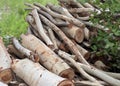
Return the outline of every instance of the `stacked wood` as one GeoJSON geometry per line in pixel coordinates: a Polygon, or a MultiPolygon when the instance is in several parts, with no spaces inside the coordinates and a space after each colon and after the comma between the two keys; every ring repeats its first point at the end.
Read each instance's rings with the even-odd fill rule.
{"type": "Polygon", "coordinates": [[[30,86],[74,86],[74,85],[71,81],[64,78],[58,76],[50,72],[44,68],[38,63],[35,63],[31,61],[28,59],[24,59],[22,60],[14,60],[12,66],[13,71],[22,79],[30,86]],[[28,73],[29,71],[29,75],[28,73]]]}
{"type": "MultiPolygon", "coordinates": [[[[9,83],[12,79],[12,75],[11,68],[10,69],[12,61],[11,60],[10,56],[7,51],[5,47],[1,37],[0,38],[0,81],[1,81],[5,83],[9,83]]],[[[1,82],[1,84],[2,84],[2,83],[1,82]]]]}
{"type": "Polygon", "coordinates": [[[58,6],[49,3],[45,6],[42,5],[37,3],[31,4],[26,3],[25,5],[28,7],[29,13],[26,17],[26,21],[28,24],[28,30],[26,34],[22,34],[21,36],[21,40],[19,41],[14,37],[12,40],[12,45],[11,43],[8,47],[8,51],[11,55],[11,59],[10,57],[6,50],[1,38],[0,39],[0,85],[7,86],[2,83],[9,83],[10,86],[27,86],[25,85],[34,86],[112,86],[119,86],[120,84],[120,74],[118,73],[105,72],[103,69],[105,69],[108,67],[100,60],[94,61],[94,64],[89,63],[91,59],[90,47],[89,40],[90,42],[90,37],[94,37],[95,32],[97,28],[104,30],[104,26],[99,25],[95,25],[89,21],[91,16],[95,16],[92,13],[97,12],[98,16],[101,12],[100,10],[88,3],[84,3],[84,4],[81,3],[76,0],[58,0],[60,5],[58,6]],[[14,73],[13,72],[11,75],[11,68],[14,73]],[[13,74],[13,80],[12,78],[12,74],[13,74]],[[20,81],[17,79],[20,78],[20,81]]]}

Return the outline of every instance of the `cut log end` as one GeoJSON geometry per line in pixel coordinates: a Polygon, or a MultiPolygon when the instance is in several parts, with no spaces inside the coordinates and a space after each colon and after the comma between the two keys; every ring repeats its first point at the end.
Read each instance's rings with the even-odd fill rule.
{"type": "Polygon", "coordinates": [[[75,85],[71,82],[73,81],[65,80],[61,82],[58,86],[73,86],[75,85]]]}
{"type": "Polygon", "coordinates": [[[9,83],[12,79],[12,75],[11,71],[12,73],[11,69],[7,69],[0,72],[0,81],[1,81],[5,83],[9,83]]]}
{"type": "Polygon", "coordinates": [[[81,43],[84,39],[84,34],[82,33],[84,33],[82,29],[78,29],[76,32],[75,39],[78,43],[81,43]]]}
{"type": "MultiPolygon", "coordinates": [[[[74,75],[74,71],[70,68],[68,69],[67,69],[63,71],[59,74],[60,76],[71,80],[73,79],[75,74],[74,75]]],[[[64,86],[63,84],[62,86],[64,86]]],[[[70,86],[72,86],[71,84],[70,86]]]]}
{"type": "Polygon", "coordinates": [[[84,56],[85,59],[88,60],[90,56],[90,52],[87,52],[84,56]]]}

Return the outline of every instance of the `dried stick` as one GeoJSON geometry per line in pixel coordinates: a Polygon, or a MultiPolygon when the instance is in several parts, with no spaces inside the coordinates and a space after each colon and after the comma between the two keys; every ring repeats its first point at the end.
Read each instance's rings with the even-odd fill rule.
{"type": "Polygon", "coordinates": [[[83,69],[84,68],[82,68],[78,66],[76,61],[71,58],[67,57],[68,56],[62,55],[60,52],[62,51],[58,51],[58,55],[59,55],[63,58],[67,60],[73,64],[78,70],[82,75],[83,76],[87,79],[93,82],[98,83],[98,86],[101,86],[97,80],[93,77],[86,73],[83,69]]]}
{"type": "Polygon", "coordinates": [[[48,46],[53,46],[53,44],[51,40],[49,38],[44,31],[43,27],[38,14],[36,9],[35,8],[32,12],[33,17],[35,20],[36,25],[38,30],[38,32],[41,36],[44,41],[45,41],[48,46]]]}
{"type": "Polygon", "coordinates": [[[55,36],[53,30],[52,30],[48,27],[47,27],[50,39],[51,39],[54,45],[54,50],[58,50],[58,48],[55,36]]]}
{"type": "Polygon", "coordinates": [[[24,4],[34,9],[37,9],[39,11],[37,12],[45,16],[46,17],[52,22],[56,25],[59,26],[68,26],[70,24],[67,22],[63,22],[65,21],[60,22],[56,22],[54,18],[48,13],[38,8],[38,7],[31,4],[26,3],[24,4]]]}
{"type": "Polygon", "coordinates": [[[52,23],[46,18],[44,16],[40,15],[41,18],[44,23],[48,25],[51,29],[55,31],[58,36],[68,45],[72,53],[74,53],[81,62],[85,64],[89,65],[89,64],[84,58],[79,51],[72,41],[62,32],[59,28],[52,23]]]}
{"type": "Polygon", "coordinates": [[[70,54],[65,52],[61,50],[59,50],[58,53],[60,56],[65,57],[71,58],[75,60],[77,60],[77,57],[74,55],[70,55],[70,54]]]}
{"type": "Polygon", "coordinates": [[[84,6],[80,3],[75,0],[57,0],[61,3],[65,3],[69,5],[75,5],[76,7],[83,8],[84,6]]]}
{"type": "Polygon", "coordinates": [[[14,46],[15,45],[8,45],[7,48],[8,48],[8,52],[13,55],[17,56],[19,58],[23,58],[21,59],[25,58],[24,54],[20,53],[14,46]]]}
{"type": "Polygon", "coordinates": [[[13,43],[15,47],[20,53],[26,57],[27,57],[33,61],[35,62],[39,62],[39,57],[37,53],[33,53],[33,52],[23,47],[16,38],[13,38],[13,43]]]}
{"type": "Polygon", "coordinates": [[[94,82],[86,81],[76,81],[75,84],[77,86],[98,86],[98,84],[94,82]]]}
{"type": "Polygon", "coordinates": [[[39,7],[45,11],[47,12],[54,17],[55,17],[65,20],[78,26],[82,28],[86,27],[85,26],[84,24],[77,19],[68,17],[64,15],[60,14],[54,12],[49,9],[48,9],[45,7],[36,3],[34,5],[39,7]]]}
{"type": "Polygon", "coordinates": [[[50,4],[47,4],[48,7],[54,11],[55,11],[62,14],[67,16],[73,18],[73,17],[66,8],[60,6],[56,6],[52,4],[48,3],[50,4]]]}
{"type": "Polygon", "coordinates": [[[35,63],[31,61],[28,59],[24,59],[22,60],[14,60],[12,66],[13,71],[18,75],[16,76],[18,76],[22,79],[30,86],[74,86],[74,85],[71,81],[56,75],[50,72],[44,68],[38,63],[35,63]]]}
{"type": "Polygon", "coordinates": [[[33,34],[33,33],[30,26],[29,26],[27,30],[27,34],[33,34]]]}
{"type": "Polygon", "coordinates": [[[116,79],[112,77],[97,69],[93,67],[88,66],[77,62],[77,64],[78,66],[83,68],[84,70],[90,74],[95,76],[108,83],[111,85],[115,86],[119,86],[120,84],[120,80],[116,79]]]}
{"type": "Polygon", "coordinates": [[[44,66],[49,70],[55,73],[56,74],[61,76],[64,77],[71,79],[74,77],[74,73],[73,71],[68,64],[67,64],[56,54],[48,47],[40,40],[34,36],[30,34],[26,34],[28,35],[21,35],[22,41],[22,45],[27,48],[34,52],[38,53],[39,54],[40,62],[43,66],[44,66]]]}
{"type": "Polygon", "coordinates": [[[103,71],[101,69],[101,71],[110,76],[120,80],[120,73],[115,73],[103,71]]]}
{"type": "Polygon", "coordinates": [[[2,38],[0,36],[0,81],[4,82],[5,83],[9,83],[12,79],[12,73],[10,68],[11,66],[12,61],[11,60],[10,56],[7,51],[4,45],[2,38]]]}
{"type": "Polygon", "coordinates": [[[72,8],[67,10],[71,13],[77,13],[90,12],[94,12],[94,9],[90,8],[72,8]]]}
{"type": "Polygon", "coordinates": [[[32,28],[33,29],[31,29],[34,35],[42,40],[43,40],[41,36],[40,34],[39,36],[39,32],[38,34],[36,23],[35,25],[34,20],[32,16],[30,15],[29,14],[26,18],[26,20],[28,23],[32,28]]]}
{"type": "Polygon", "coordinates": [[[83,56],[86,60],[90,57],[90,52],[85,49],[84,48],[77,44],[76,45],[79,51],[83,56]]]}

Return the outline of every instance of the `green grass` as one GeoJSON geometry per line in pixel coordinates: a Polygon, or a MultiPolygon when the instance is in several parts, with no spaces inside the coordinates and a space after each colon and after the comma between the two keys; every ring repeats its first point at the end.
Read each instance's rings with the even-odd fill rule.
{"type": "Polygon", "coordinates": [[[27,3],[25,2],[29,3],[38,2],[44,5],[49,2],[53,3],[57,3],[57,0],[0,0],[0,13],[2,12],[1,18],[0,21],[0,36],[2,36],[6,44],[10,43],[9,42],[9,38],[14,37],[12,36],[19,37],[21,33],[25,33],[27,29],[28,25],[25,21],[25,16],[26,18],[27,12],[23,9],[27,7],[23,5],[25,4],[23,3],[27,3]]]}

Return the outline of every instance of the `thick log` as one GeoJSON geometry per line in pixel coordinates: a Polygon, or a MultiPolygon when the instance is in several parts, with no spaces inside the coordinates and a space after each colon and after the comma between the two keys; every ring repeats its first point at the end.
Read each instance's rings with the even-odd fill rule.
{"type": "Polygon", "coordinates": [[[0,81],[4,82],[5,83],[9,83],[12,79],[12,73],[10,68],[11,66],[12,61],[11,60],[10,56],[7,51],[5,47],[1,37],[0,38],[0,81]]]}
{"type": "Polygon", "coordinates": [[[77,19],[65,16],[66,15],[59,14],[54,12],[49,9],[48,9],[45,7],[36,3],[34,3],[34,5],[39,7],[43,10],[47,12],[54,17],[55,17],[65,20],[78,26],[82,28],[86,27],[85,26],[82,22],[77,19]]]}
{"type": "Polygon", "coordinates": [[[70,27],[61,27],[60,29],[69,37],[73,39],[75,39],[76,42],[81,43],[83,41],[84,37],[84,33],[83,29],[80,28],[74,25],[70,27]]]}
{"type": "Polygon", "coordinates": [[[48,46],[53,46],[53,43],[52,42],[46,34],[44,30],[41,22],[37,11],[35,8],[32,12],[33,17],[35,21],[38,31],[38,32],[41,36],[44,41],[45,41],[48,46]]]}
{"type": "Polygon", "coordinates": [[[50,72],[44,68],[38,63],[34,63],[28,59],[24,59],[22,60],[14,60],[12,66],[13,71],[18,75],[16,76],[18,76],[22,79],[30,86],[74,86],[74,84],[70,81],[66,79],[56,75],[50,72]]]}
{"type": "Polygon", "coordinates": [[[25,56],[23,57],[26,57],[30,59],[35,62],[39,62],[39,58],[38,54],[33,52],[22,46],[16,38],[13,38],[13,44],[18,51],[23,55],[25,56]]]}
{"type": "Polygon", "coordinates": [[[48,20],[48,19],[41,15],[42,16],[40,16],[43,22],[48,25],[51,29],[55,31],[55,32],[59,37],[60,38],[64,41],[64,44],[65,42],[70,49],[73,54],[75,54],[78,59],[83,63],[89,65],[89,64],[84,58],[81,54],[78,49],[75,45],[63,32],[55,25],[48,20]]]}
{"type": "Polygon", "coordinates": [[[56,74],[61,76],[64,77],[71,79],[74,77],[74,73],[73,71],[62,59],[49,48],[40,40],[35,37],[35,36],[29,34],[27,35],[21,35],[22,41],[23,46],[33,51],[33,52],[37,52],[39,55],[40,59],[40,63],[43,65],[49,70],[55,73],[56,74]]]}

